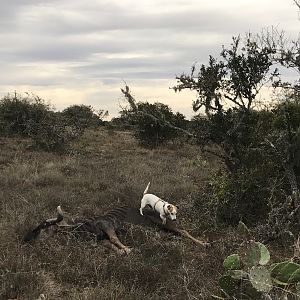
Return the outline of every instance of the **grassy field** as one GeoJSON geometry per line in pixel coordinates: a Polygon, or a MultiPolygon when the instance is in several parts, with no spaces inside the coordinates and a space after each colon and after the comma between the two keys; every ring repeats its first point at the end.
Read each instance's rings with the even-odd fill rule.
{"type": "Polygon", "coordinates": [[[0,139],[0,277],[0,299],[175,299],[210,299],[211,294],[218,294],[217,281],[223,271],[222,263],[225,256],[231,253],[237,246],[239,242],[231,230],[226,229],[226,233],[217,233],[202,226],[202,217],[194,208],[194,200],[200,201],[207,180],[219,167],[219,162],[211,157],[205,157],[196,147],[189,145],[175,145],[155,150],[149,150],[139,147],[130,132],[116,132],[103,129],[96,131],[89,131],[74,145],[72,154],[60,155],[31,150],[29,141],[16,138],[0,139]],[[127,205],[139,207],[143,191],[150,180],[150,191],[180,206],[179,222],[196,237],[213,241],[210,248],[199,247],[188,240],[151,228],[131,226],[125,234],[120,236],[120,240],[134,249],[128,256],[122,256],[108,250],[93,241],[82,241],[69,234],[43,238],[31,244],[24,244],[21,239],[24,233],[46,217],[55,216],[56,205],[61,205],[68,216],[91,216],[100,215],[117,205],[127,205]]]}

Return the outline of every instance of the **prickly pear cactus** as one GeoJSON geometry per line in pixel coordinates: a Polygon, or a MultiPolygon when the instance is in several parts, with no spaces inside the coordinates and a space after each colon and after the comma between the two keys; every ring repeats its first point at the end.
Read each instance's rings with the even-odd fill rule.
{"type": "Polygon", "coordinates": [[[257,246],[258,245],[260,252],[260,256],[259,265],[262,265],[263,266],[267,264],[270,260],[270,254],[267,248],[266,247],[266,246],[259,242],[256,242],[257,246]]]}
{"type": "Polygon", "coordinates": [[[239,250],[239,253],[242,261],[245,266],[250,267],[258,265],[265,265],[269,262],[270,258],[270,254],[266,246],[259,242],[256,242],[252,240],[242,244],[239,250]]]}
{"type": "MultiPolygon", "coordinates": [[[[237,254],[230,255],[224,260],[223,265],[226,273],[219,279],[219,284],[223,292],[227,296],[234,297],[243,295],[247,299],[262,299],[263,295],[267,294],[272,290],[273,285],[270,272],[266,266],[270,260],[270,254],[266,246],[259,242],[256,242],[252,240],[248,240],[247,242],[242,243],[237,254]]],[[[248,229],[244,223],[240,222],[238,228],[241,235],[246,236],[250,234],[248,229]]]]}
{"type": "MultiPolygon", "coordinates": [[[[229,299],[228,297],[231,297],[235,299],[264,299],[271,291],[274,284],[286,286],[282,290],[284,295],[290,291],[300,299],[300,265],[291,261],[287,261],[267,266],[270,260],[270,254],[266,246],[259,242],[250,240],[242,243],[237,254],[230,255],[224,260],[223,265],[226,273],[220,278],[219,283],[224,295],[229,299]]],[[[245,224],[240,222],[238,229],[243,236],[249,235],[249,231],[245,224]]],[[[222,299],[216,295],[215,298],[222,299]]]]}
{"type": "Polygon", "coordinates": [[[272,282],[270,273],[266,267],[264,266],[256,266],[252,267],[249,274],[249,278],[252,285],[256,290],[260,292],[267,293],[271,291],[272,287],[272,282]]]}
{"type": "Polygon", "coordinates": [[[272,265],[271,268],[271,275],[273,279],[277,284],[282,285],[286,285],[300,282],[300,265],[291,261],[284,261],[286,262],[277,263],[272,265]]]}
{"type": "Polygon", "coordinates": [[[230,296],[234,294],[238,289],[239,285],[239,281],[233,278],[229,275],[224,274],[219,280],[219,285],[221,289],[225,294],[230,296]]]}
{"type": "Polygon", "coordinates": [[[260,260],[260,249],[258,245],[255,241],[251,240],[244,243],[240,246],[239,253],[242,262],[246,267],[250,267],[258,265],[260,260]]]}
{"type": "Polygon", "coordinates": [[[240,258],[238,254],[233,254],[229,256],[224,260],[223,265],[226,271],[227,270],[235,270],[240,269],[241,265],[240,262],[240,258]]]}
{"type": "Polygon", "coordinates": [[[246,225],[241,221],[239,221],[237,228],[239,234],[245,239],[250,239],[250,231],[246,225]]]}

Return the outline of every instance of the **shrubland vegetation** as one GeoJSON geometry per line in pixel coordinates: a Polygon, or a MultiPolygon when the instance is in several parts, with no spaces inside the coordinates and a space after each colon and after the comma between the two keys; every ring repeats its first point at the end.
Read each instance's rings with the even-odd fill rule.
{"type": "Polygon", "coordinates": [[[23,96],[15,93],[4,96],[0,101],[0,135],[5,136],[9,136],[16,135],[24,137],[30,137],[32,141],[32,146],[41,149],[49,151],[63,152],[68,148],[69,144],[83,134],[84,130],[88,128],[95,128],[103,124],[103,119],[108,113],[103,111],[95,112],[91,106],[81,105],[73,105],[60,112],[55,112],[51,105],[46,103],[43,99],[35,95],[29,95],[23,96]]]}
{"type": "Polygon", "coordinates": [[[79,128],[79,130],[83,130],[87,128],[96,128],[99,126],[104,124],[104,120],[103,119],[108,116],[108,111],[101,110],[97,111],[94,110],[93,107],[85,105],[73,105],[63,110],[61,114],[66,120],[69,125],[79,128]]]}
{"type": "MultiPolygon", "coordinates": [[[[197,115],[190,123],[187,128],[168,121],[164,122],[165,125],[185,135],[204,152],[214,154],[224,164],[208,181],[208,185],[198,197],[194,195],[194,208],[203,218],[202,222],[218,227],[222,224],[235,225],[241,220],[252,226],[258,238],[265,241],[274,240],[279,243],[296,243],[298,236],[300,209],[300,195],[299,191],[300,177],[300,101],[299,79],[295,82],[283,82],[280,73],[284,68],[294,68],[296,72],[300,73],[300,44],[296,41],[288,44],[283,34],[273,30],[260,36],[247,35],[246,39],[234,38],[230,48],[223,47],[219,60],[211,56],[207,65],[201,65],[198,70],[193,66],[190,75],[183,74],[177,77],[178,83],[173,89],[178,92],[186,89],[195,90],[199,97],[193,102],[193,107],[196,112],[203,108],[205,113],[197,115]],[[274,103],[265,103],[257,107],[257,96],[267,83],[271,83],[277,95],[274,103]]],[[[128,86],[122,91],[130,106],[130,114],[137,116],[143,115],[155,122],[163,122],[164,118],[150,113],[139,104],[132,96],[128,86]]],[[[268,290],[259,292],[255,299],[279,295],[268,290]]],[[[237,295],[231,295],[223,291],[226,297],[237,297],[237,295]]],[[[300,280],[293,274],[294,283],[300,280]]],[[[259,272],[259,276],[270,273],[259,272]]],[[[293,270],[298,272],[298,264],[293,270]]]]}
{"type": "Polygon", "coordinates": [[[184,299],[187,294],[199,298],[208,297],[213,289],[217,290],[218,275],[222,272],[222,257],[226,256],[228,251],[233,251],[230,240],[234,238],[230,232],[224,237],[216,233],[213,239],[220,237],[217,247],[213,246],[209,251],[195,246],[192,242],[152,228],[134,226],[127,228],[126,233],[120,234],[120,241],[134,249],[126,258],[104,248],[93,240],[81,240],[69,233],[52,236],[45,236],[31,244],[23,244],[22,239],[25,232],[46,218],[54,216],[56,206],[61,205],[67,217],[85,216],[89,217],[103,214],[115,206],[124,205],[139,207],[141,197],[147,183],[152,181],[150,191],[181,206],[179,219],[183,226],[200,239],[208,238],[196,224],[201,217],[194,213],[191,199],[194,193],[198,192],[209,173],[216,168],[217,163],[213,157],[198,157],[196,162],[204,165],[200,168],[195,166],[195,157],[199,156],[198,149],[191,145],[183,145],[178,149],[166,146],[155,149],[145,149],[137,143],[131,132],[125,131],[107,130],[104,126],[96,130],[89,129],[70,145],[73,151],[60,153],[38,150],[30,147],[31,140],[27,138],[13,137],[1,137],[0,168],[0,254],[0,299],[38,299],[42,293],[48,299],[168,299],[171,294],[174,299],[184,299]],[[210,277],[205,274],[205,270],[211,269],[210,277]]]}
{"type": "Polygon", "coordinates": [[[153,103],[155,104],[138,102],[135,108],[125,109],[121,113],[120,117],[124,124],[129,124],[134,128],[135,136],[141,145],[152,148],[156,147],[180,140],[181,136],[180,132],[177,128],[186,128],[188,122],[185,118],[185,116],[178,112],[174,114],[169,106],[161,103],[153,103]]]}
{"type": "Polygon", "coordinates": [[[285,68],[293,68],[298,75],[300,71],[300,41],[288,41],[283,34],[273,30],[264,32],[259,36],[247,35],[245,39],[233,38],[231,46],[222,48],[219,58],[210,57],[207,64],[192,67],[191,73],[178,76],[174,91],[179,92],[189,89],[198,92],[193,107],[197,115],[189,121],[180,112],[174,113],[169,106],[161,103],[142,103],[133,98],[128,85],[122,91],[129,106],[120,111],[120,116],[106,123],[103,119],[108,114],[104,110],[96,111],[89,105],[73,105],[58,113],[42,99],[34,95],[7,95],[0,100],[0,186],[1,211],[0,232],[0,294],[4,298],[37,299],[41,294],[50,299],[208,299],[213,295],[218,299],[299,299],[300,261],[299,229],[300,223],[300,81],[285,82],[281,74],[285,68]],[[206,229],[206,238],[212,241],[210,250],[200,249],[191,244],[150,228],[132,227],[120,238],[135,249],[128,257],[122,258],[95,245],[93,241],[82,241],[67,235],[46,239],[33,245],[23,245],[21,240],[25,230],[50,214],[58,204],[73,215],[78,213],[88,216],[102,214],[114,206],[127,204],[138,207],[145,184],[153,181],[151,188],[154,193],[179,205],[182,225],[200,237],[206,229]],[[274,101],[261,103],[258,99],[261,90],[268,85],[274,89],[274,101]]]}

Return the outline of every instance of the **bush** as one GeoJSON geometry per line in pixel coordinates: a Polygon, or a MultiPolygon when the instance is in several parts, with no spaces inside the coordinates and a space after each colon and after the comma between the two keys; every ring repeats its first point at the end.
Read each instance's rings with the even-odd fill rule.
{"type": "Polygon", "coordinates": [[[216,218],[218,222],[232,225],[236,225],[241,219],[251,225],[255,225],[265,220],[270,208],[269,203],[271,197],[276,197],[277,200],[283,201],[286,199],[280,190],[283,186],[282,182],[274,191],[270,189],[274,179],[271,173],[271,167],[264,165],[265,168],[256,168],[245,171],[241,171],[234,175],[226,173],[222,173],[211,180],[211,191],[209,205],[210,205],[209,209],[214,210],[216,218]]]}
{"type": "Polygon", "coordinates": [[[193,119],[191,123],[194,128],[197,144],[202,146],[208,144],[221,146],[221,150],[216,147],[211,149],[217,149],[216,153],[224,160],[226,168],[212,177],[206,188],[206,194],[195,196],[194,205],[198,211],[207,212],[216,223],[237,224],[240,219],[252,225],[260,225],[261,233],[268,238],[281,237],[296,231],[299,221],[297,212],[299,205],[294,191],[300,183],[300,134],[300,103],[287,98],[283,103],[278,104],[273,110],[250,111],[239,126],[235,127],[235,120],[239,119],[237,110],[229,110],[221,116],[213,115],[209,117],[198,117],[193,119]],[[227,164],[225,158],[229,158],[227,164]]]}
{"type": "Polygon", "coordinates": [[[87,128],[100,126],[104,124],[103,118],[108,115],[107,111],[100,110],[99,112],[95,112],[95,110],[91,107],[93,106],[81,105],[72,105],[62,111],[62,115],[66,120],[69,125],[77,127],[79,129],[83,130],[87,128]]]}
{"type": "Polygon", "coordinates": [[[274,116],[272,124],[274,128],[274,132],[270,138],[277,148],[277,149],[283,157],[286,162],[292,165],[296,176],[298,185],[300,186],[300,120],[300,102],[296,99],[291,99],[289,98],[283,103],[277,106],[273,111],[274,116]]]}
{"type": "Polygon", "coordinates": [[[134,130],[135,128],[134,124],[131,123],[126,116],[122,115],[121,116],[113,118],[108,122],[107,126],[109,129],[126,130],[134,130]]]}
{"type": "Polygon", "coordinates": [[[156,147],[165,144],[170,141],[173,141],[181,136],[181,132],[174,127],[185,128],[187,123],[184,116],[180,113],[174,114],[169,106],[161,103],[157,103],[151,104],[147,102],[145,103],[139,102],[135,105],[137,105],[138,113],[132,110],[126,111],[121,112],[121,119],[127,123],[133,125],[135,129],[135,136],[142,145],[148,147],[156,147]]]}
{"type": "Polygon", "coordinates": [[[255,159],[262,159],[259,152],[259,157],[255,152],[259,149],[254,146],[256,146],[263,142],[266,137],[272,130],[272,119],[274,116],[271,111],[265,110],[258,111],[250,110],[246,113],[243,109],[231,108],[224,112],[211,115],[208,117],[199,115],[193,118],[190,126],[195,135],[195,143],[205,150],[209,145],[217,146],[220,150],[219,156],[221,157],[230,173],[234,173],[241,168],[246,168],[249,164],[250,168],[253,164],[252,155],[255,154],[255,159]]]}
{"type": "Polygon", "coordinates": [[[18,134],[24,136],[28,135],[28,127],[33,123],[40,122],[47,116],[50,111],[50,106],[43,101],[40,97],[27,95],[28,96],[24,97],[16,93],[13,95],[9,94],[3,97],[0,101],[0,131],[3,135],[7,135],[18,134]]]}
{"type": "Polygon", "coordinates": [[[71,141],[72,141],[79,137],[83,132],[83,131],[72,125],[68,125],[59,113],[49,112],[45,117],[38,122],[33,122],[28,125],[27,132],[28,136],[32,138],[34,147],[48,151],[52,151],[61,152],[65,151],[68,147],[71,141]]]}
{"type": "MultiPolygon", "coordinates": [[[[203,149],[218,156],[226,167],[218,178],[213,181],[209,197],[211,205],[217,219],[230,224],[235,223],[242,219],[253,225],[265,220],[266,228],[265,232],[279,234],[296,232],[300,217],[300,117],[299,84],[281,83],[281,76],[275,67],[278,62],[284,65],[297,67],[294,49],[278,49],[275,43],[267,43],[249,34],[244,42],[240,37],[234,38],[229,48],[223,48],[219,58],[210,57],[207,65],[201,65],[197,73],[196,66],[193,66],[189,75],[183,74],[177,78],[179,84],[173,88],[176,92],[188,89],[197,92],[197,98],[193,104],[194,111],[198,111],[201,107],[205,109],[206,116],[194,118],[191,123],[191,127],[194,134],[196,143],[203,149]],[[274,87],[282,86],[291,91],[285,95],[283,103],[279,104],[272,110],[255,110],[255,101],[262,87],[271,80],[274,87]],[[208,148],[208,144],[214,147],[208,148]]],[[[200,201],[195,205],[204,210],[208,210],[200,201]]]]}
{"type": "Polygon", "coordinates": [[[72,140],[78,137],[83,131],[63,118],[61,114],[52,111],[50,105],[46,104],[44,100],[37,96],[28,95],[24,97],[16,93],[12,95],[9,94],[0,100],[0,127],[2,135],[15,135],[15,134],[31,138],[33,142],[33,146],[37,148],[49,151],[64,151],[72,140]]]}

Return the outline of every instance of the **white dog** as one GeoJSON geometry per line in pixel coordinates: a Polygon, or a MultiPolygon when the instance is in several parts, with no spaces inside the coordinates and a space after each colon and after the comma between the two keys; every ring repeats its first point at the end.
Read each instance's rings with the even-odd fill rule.
{"type": "Polygon", "coordinates": [[[143,215],[143,208],[148,205],[150,205],[151,206],[153,210],[157,211],[160,215],[163,224],[167,224],[166,223],[167,216],[172,221],[176,220],[177,211],[178,207],[167,202],[152,194],[148,194],[147,192],[150,185],[150,182],[149,182],[143,194],[144,195],[141,201],[140,214],[143,215]]]}

